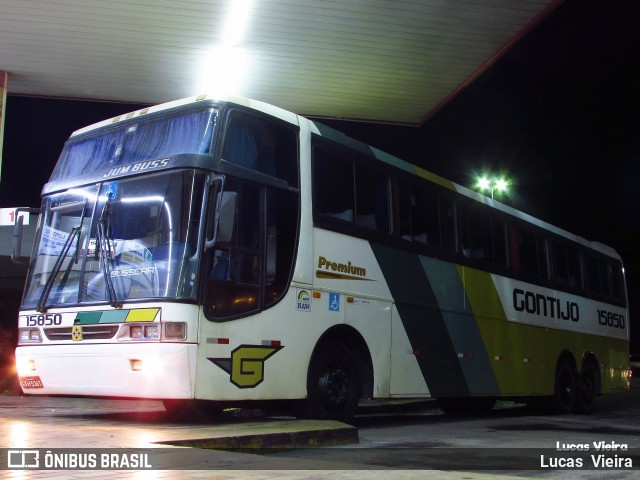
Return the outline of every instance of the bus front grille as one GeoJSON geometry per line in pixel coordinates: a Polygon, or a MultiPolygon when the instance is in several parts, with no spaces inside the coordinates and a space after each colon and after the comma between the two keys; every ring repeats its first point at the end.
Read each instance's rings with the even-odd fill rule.
{"type": "MultiPolygon", "coordinates": [[[[110,339],[114,337],[119,329],[119,325],[91,325],[87,326],[82,326],[82,340],[101,340],[110,339]]],[[[48,340],[53,341],[63,341],[78,340],[77,333],[75,339],[73,335],[72,327],[62,327],[60,328],[45,328],[44,331],[48,340]]]]}

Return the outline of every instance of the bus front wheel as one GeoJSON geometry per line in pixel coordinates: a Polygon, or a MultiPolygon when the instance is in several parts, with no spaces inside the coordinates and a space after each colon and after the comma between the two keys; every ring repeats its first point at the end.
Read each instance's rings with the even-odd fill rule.
{"type": "Polygon", "coordinates": [[[352,421],[358,405],[359,395],[359,377],[356,366],[356,362],[347,348],[342,343],[335,341],[327,341],[318,346],[317,350],[312,359],[308,374],[306,412],[307,416],[317,419],[327,419],[336,420],[348,423],[352,421]]]}

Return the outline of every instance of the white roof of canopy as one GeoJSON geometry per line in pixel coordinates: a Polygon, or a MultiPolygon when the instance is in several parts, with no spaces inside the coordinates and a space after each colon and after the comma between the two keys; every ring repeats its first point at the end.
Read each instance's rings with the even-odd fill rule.
{"type": "Polygon", "coordinates": [[[304,115],[413,124],[418,124],[483,70],[525,32],[558,5],[559,0],[130,0],[0,0],[0,70],[9,71],[8,93],[17,94],[156,104],[214,89],[261,100],[304,115]]]}

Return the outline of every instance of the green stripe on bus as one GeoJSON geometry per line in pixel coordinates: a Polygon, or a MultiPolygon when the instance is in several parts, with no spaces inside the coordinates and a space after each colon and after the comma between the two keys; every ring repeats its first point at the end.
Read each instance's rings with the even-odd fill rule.
{"type": "Polygon", "coordinates": [[[85,325],[103,323],[145,322],[154,322],[161,308],[144,308],[142,309],[135,309],[96,311],[78,312],[74,321],[74,325],[85,325]]]}
{"type": "Polygon", "coordinates": [[[370,244],[393,297],[403,325],[417,359],[418,364],[432,396],[469,396],[469,390],[443,316],[422,264],[418,255],[378,244],[370,244]]]}
{"type": "Polygon", "coordinates": [[[427,257],[421,256],[422,265],[432,287],[450,337],[456,351],[458,362],[463,373],[471,395],[487,395],[494,396],[500,394],[498,386],[479,327],[467,296],[461,279],[453,263],[427,257]]]}
{"type": "Polygon", "coordinates": [[[78,312],[74,321],[74,325],[80,325],[95,324],[99,323],[100,318],[103,312],[100,311],[89,311],[85,312],[78,312]]]}
{"type": "Polygon", "coordinates": [[[103,311],[99,323],[120,323],[124,322],[127,316],[130,311],[128,310],[114,310],[110,311],[103,311]]]}

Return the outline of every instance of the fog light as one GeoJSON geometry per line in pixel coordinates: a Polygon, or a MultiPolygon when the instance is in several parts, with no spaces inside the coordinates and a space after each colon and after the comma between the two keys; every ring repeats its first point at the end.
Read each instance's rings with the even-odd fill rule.
{"type": "Polygon", "coordinates": [[[19,356],[16,360],[16,369],[19,376],[24,376],[30,374],[36,370],[35,361],[32,359],[26,359],[19,356]]]}
{"type": "Polygon", "coordinates": [[[132,371],[140,371],[143,369],[142,360],[136,359],[130,359],[130,366],[132,371]]]}

